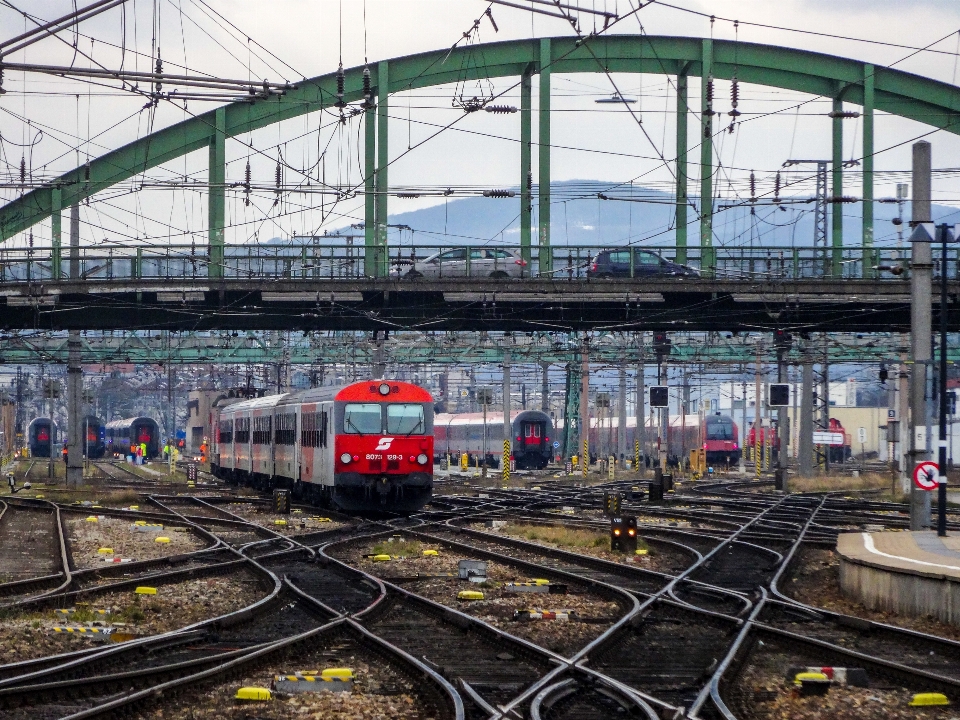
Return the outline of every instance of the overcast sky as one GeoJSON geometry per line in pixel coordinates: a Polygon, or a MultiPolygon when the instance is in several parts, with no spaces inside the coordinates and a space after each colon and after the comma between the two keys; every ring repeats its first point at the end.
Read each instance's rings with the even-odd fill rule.
{"type": "MultiPolygon", "coordinates": [[[[128,0],[125,16],[119,7],[81,25],[76,60],[70,32],[5,58],[9,62],[89,65],[88,55],[106,67],[150,69],[153,42],[159,45],[168,73],[180,64],[196,72],[241,79],[295,80],[335,71],[341,55],[346,67],[453,45],[488,5],[477,0],[128,0]]],[[[837,54],[956,83],[960,3],[953,0],[717,0],[713,2],[671,0],[675,8],[655,3],[614,27],[616,32],[695,36],[771,44],[837,54]],[[716,21],[687,12],[677,8],[715,14],[716,21]]],[[[161,104],[155,113],[144,109],[144,97],[107,87],[7,70],[0,105],[4,177],[17,182],[22,156],[29,176],[47,179],[145,134],[215,106],[211,103],[161,104]]],[[[665,77],[656,75],[614,77],[623,91],[638,98],[646,136],[622,109],[593,102],[613,90],[602,75],[554,76],[553,179],[594,179],[670,189],[672,173],[661,167],[655,156],[674,157],[673,99],[665,77]]],[[[454,87],[446,86],[391,97],[391,158],[407,153],[391,167],[391,187],[508,187],[519,182],[519,116],[476,113],[412,152],[405,151],[463,113],[450,105],[454,87]]],[[[787,157],[827,158],[830,154],[829,101],[807,102],[811,97],[767,87],[742,86],[739,108],[746,118],[781,111],[716,137],[716,153],[725,168],[717,179],[721,194],[742,192],[751,169],[767,186],[787,157]]],[[[338,128],[330,115],[315,114],[268,128],[228,144],[228,182],[241,182],[248,160],[254,183],[272,184],[279,150],[284,155],[286,184],[321,176],[329,185],[352,186],[360,182],[359,120],[338,128]]],[[[101,199],[82,210],[84,240],[147,238],[154,242],[205,242],[205,195],[197,190],[148,190],[101,199]]],[[[230,194],[227,240],[239,242],[335,228],[362,219],[362,197],[319,210],[317,196],[258,194],[247,207],[240,192],[230,194]]],[[[876,125],[877,196],[893,195],[898,172],[910,169],[910,142],[930,128],[894,117],[878,115],[876,125]]],[[[494,5],[499,34],[483,19],[476,40],[486,42],[541,36],[572,36],[567,22],[494,5]]],[[[144,182],[181,175],[204,179],[207,155],[200,151],[138,178],[144,182]]],[[[935,168],[960,167],[956,137],[939,131],[932,136],[935,168]]],[[[72,0],[10,0],[45,21],[72,10],[72,0]]],[[[935,180],[935,199],[960,207],[960,185],[946,175],[935,180]]],[[[32,26],[10,7],[0,7],[4,39],[32,26]]],[[[844,157],[859,159],[860,121],[846,121],[844,157]]],[[[579,0],[582,5],[626,14],[631,0],[579,0]]],[[[390,199],[393,212],[439,201],[390,199]]],[[[729,83],[717,82],[717,105],[728,110],[729,83]]],[[[854,168],[844,192],[860,196],[859,176],[854,168]]],[[[511,88],[515,78],[492,80],[495,93],[511,88]]],[[[38,238],[49,237],[49,225],[35,227],[38,238]]],[[[593,20],[582,14],[582,30],[593,30],[593,20]]],[[[693,80],[690,93],[697,111],[698,85],[693,80]]],[[[6,201],[17,196],[18,190],[4,190],[6,201]]],[[[691,146],[699,141],[691,122],[691,146]]],[[[512,91],[504,101],[519,104],[512,91]]]]}

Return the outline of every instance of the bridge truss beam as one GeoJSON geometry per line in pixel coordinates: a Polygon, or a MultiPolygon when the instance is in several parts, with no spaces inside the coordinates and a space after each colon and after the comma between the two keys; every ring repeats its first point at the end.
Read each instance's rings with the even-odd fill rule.
{"type": "MultiPolygon", "coordinates": [[[[854,60],[776,46],[692,38],[616,35],[592,37],[583,42],[567,37],[535,39],[483,45],[432,52],[392,59],[369,68],[381,110],[364,112],[366,147],[366,241],[371,253],[377,245],[379,224],[385,224],[388,155],[386,110],[388,94],[478,78],[519,77],[535,71],[540,73],[538,243],[549,244],[550,152],[550,78],[553,73],[639,72],[701,77],[701,193],[700,224],[702,267],[710,268],[712,234],[713,127],[705,89],[709,79],[730,79],[834,98],[842,87],[844,102],[862,105],[863,244],[870,247],[873,240],[873,117],[875,109],[960,134],[960,87],[915,75],[854,60]],[[482,52],[483,64],[464,62],[467,53],[482,52]]],[[[153,133],[71,171],[0,208],[0,242],[53,215],[54,242],[60,208],[77,203],[117,183],[199,149],[210,148],[210,277],[220,277],[223,220],[222,199],[225,188],[221,162],[225,140],[275,123],[335,106],[337,74],[332,73],[305,80],[283,95],[227,105],[153,133]]],[[[345,102],[363,100],[363,67],[345,70],[345,102]]],[[[685,182],[686,143],[677,138],[678,221],[685,182]]],[[[686,222],[677,222],[677,245],[685,244],[686,222]]],[[[367,275],[379,275],[383,264],[373,261],[367,275]]],[[[684,117],[688,108],[677,93],[684,117]]],[[[522,156],[521,175],[526,174],[522,156]]]]}
{"type": "MultiPolygon", "coordinates": [[[[371,333],[271,333],[187,332],[179,333],[126,331],[107,334],[87,333],[81,338],[81,359],[84,364],[267,364],[274,363],[311,364],[372,363],[377,359],[378,345],[371,333]]],[[[502,364],[504,351],[517,363],[569,364],[578,368],[581,348],[577,335],[564,333],[497,334],[475,333],[406,333],[393,334],[382,344],[385,361],[400,364],[502,364]]],[[[748,365],[756,361],[759,341],[762,363],[776,363],[774,347],[760,334],[732,337],[719,334],[673,334],[673,349],[668,363],[713,366],[748,365]]],[[[825,350],[829,363],[897,363],[908,341],[902,335],[865,336],[833,334],[825,350]]],[[[0,337],[0,365],[59,364],[68,361],[68,336],[67,332],[0,337]]],[[[591,363],[614,366],[652,361],[639,333],[590,333],[591,363]]],[[[788,364],[800,364],[804,354],[796,347],[785,355],[788,364]]],[[[960,362],[960,346],[953,343],[948,360],[960,362]]]]}

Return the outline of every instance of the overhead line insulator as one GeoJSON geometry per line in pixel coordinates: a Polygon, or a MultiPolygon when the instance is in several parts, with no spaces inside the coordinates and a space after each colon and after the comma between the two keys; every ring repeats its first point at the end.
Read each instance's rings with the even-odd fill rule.
{"type": "Polygon", "coordinates": [[[345,106],[344,95],[345,77],[342,62],[339,66],[337,73],[337,98],[336,107],[342,108],[345,106]]]}
{"type": "Polygon", "coordinates": [[[849,119],[858,118],[860,117],[860,113],[856,111],[833,111],[827,114],[829,118],[849,119]]]}
{"type": "Polygon", "coordinates": [[[489,105],[484,108],[485,111],[489,113],[500,114],[510,114],[515,113],[519,110],[514,106],[500,105],[489,105]]]}
{"type": "Polygon", "coordinates": [[[510,190],[496,189],[483,191],[483,196],[490,198],[511,198],[516,196],[515,192],[510,190]]]}

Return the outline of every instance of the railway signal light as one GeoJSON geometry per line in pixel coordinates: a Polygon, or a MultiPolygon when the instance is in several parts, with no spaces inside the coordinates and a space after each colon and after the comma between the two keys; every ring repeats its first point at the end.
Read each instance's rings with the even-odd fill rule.
{"type": "Polygon", "coordinates": [[[789,351],[793,343],[793,339],[792,334],[784,330],[778,329],[774,331],[774,336],[773,340],[775,349],[779,351],[789,351]]]}
{"type": "Polygon", "coordinates": [[[789,402],[790,388],[789,384],[783,383],[772,383],[769,385],[768,402],[768,407],[785,407],[789,406],[789,402]]]}
{"type": "Polygon", "coordinates": [[[665,332],[655,332],[653,340],[653,348],[656,355],[661,358],[670,354],[672,347],[671,341],[665,332]]]}
{"type": "Polygon", "coordinates": [[[634,554],[637,548],[637,518],[634,516],[620,516],[611,519],[611,551],[634,554]]]}
{"type": "Polygon", "coordinates": [[[657,407],[664,408],[669,406],[669,390],[668,386],[651,386],[649,393],[649,404],[651,408],[657,407]]]}

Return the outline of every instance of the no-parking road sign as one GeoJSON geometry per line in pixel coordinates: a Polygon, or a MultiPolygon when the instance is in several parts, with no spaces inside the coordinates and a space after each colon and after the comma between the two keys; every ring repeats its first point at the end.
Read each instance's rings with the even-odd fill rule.
{"type": "Polygon", "coordinates": [[[922,490],[929,491],[936,489],[938,484],[939,469],[938,464],[931,461],[924,461],[917,464],[913,472],[913,479],[916,486],[922,490]]]}

